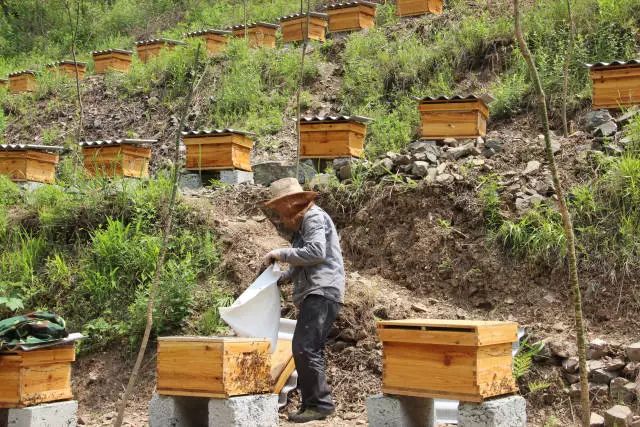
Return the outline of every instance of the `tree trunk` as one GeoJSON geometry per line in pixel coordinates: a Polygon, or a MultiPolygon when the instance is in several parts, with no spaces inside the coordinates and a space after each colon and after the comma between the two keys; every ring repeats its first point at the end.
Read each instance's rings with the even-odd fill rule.
{"type": "Polygon", "coordinates": [[[514,6],[514,23],[516,37],[522,54],[530,70],[531,77],[538,96],[538,101],[544,130],[545,150],[552,176],[555,192],[558,198],[558,205],[562,220],[567,246],[569,273],[569,282],[573,295],[575,325],[580,371],[581,399],[581,418],[583,426],[588,427],[590,423],[590,407],[586,350],[586,333],[583,316],[581,293],[578,275],[574,233],[572,221],[567,206],[566,201],[559,177],[551,145],[551,137],[545,93],[533,58],[523,36],[520,19],[519,0],[513,0],[514,6]]]}
{"type": "MultiPolygon", "coordinates": [[[[296,162],[296,179],[299,179],[300,160],[301,140],[300,124],[301,112],[301,107],[300,100],[304,77],[304,66],[308,41],[308,37],[310,21],[310,0],[307,0],[306,26],[306,30],[303,31],[303,42],[298,89],[296,95],[296,133],[297,139],[296,162]]],[[[302,8],[302,0],[301,1],[301,10],[302,8]]]]}
{"type": "Polygon", "coordinates": [[[76,91],[79,117],[78,120],[78,125],[76,133],[76,138],[78,143],[81,141],[83,132],[83,120],[84,114],[82,100],[79,74],[77,61],[76,50],[77,36],[79,25],[79,20],[82,0],[76,0],[76,14],[75,23],[74,23],[71,10],[71,5],[69,4],[69,0],[65,0],[65,4],[67,11],[69,21],[69,25],[73,27],[72,34],[71,51],[75,69],[75,75],[76,91]]]}
{"type": "Polygon", "coordinates": [[[570,132],[568,124],[567,115],[568,90],[569,82],[569,74],[571,62],[573,58],[573,54],[575,39],[575,32],[576,34],[575,24],[572,11],[571,0],[566,0],[569,25],[569,35],[568,46],[564,64],[563,75],[564,73],[563,90],[562,113],[563,131],[564,137],[568,137],[570,132]]]}
{"type": "Polygon", "coordinates": [[[148,343],[153,323],[153,314],[154,306],[168,248],[168,243],[173,224],[173,217],[178,185],[179,164],[181,131],[184,127],[185,120],[188,114],[195,89],[196,75],[199,62],[200,45],[197,46],[191,76],[190,88],[186,98],[184,108],[181,114],[175,137],[175,150],[173,167],[171,180],[172,187],[169,199],[164,209],[163,215],[162,242],[154,276],[150,285],[147,307],[146,318],[146,324],[144,334],[133,370],[130,377],[119,408],[118,414],[113,423],[113,427],[121,427],[127,403],[135,385],[148,343]]]}

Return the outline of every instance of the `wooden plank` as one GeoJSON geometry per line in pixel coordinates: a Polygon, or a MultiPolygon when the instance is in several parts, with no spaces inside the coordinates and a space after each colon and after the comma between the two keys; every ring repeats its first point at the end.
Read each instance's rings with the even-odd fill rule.
{"type": "Polygon", "coordinates": [[[394,320],[378,321],[376,325],[380,328],[383,328],[387,326],[439,326],[455,328],[476,328],[479,326],[498,326],[506,324],[517,324],[513,322],[474,320],[442,319],[404,319],[402,320],[394,320]]]}
{"type": "Polygon", "coordinates": [[[274,384],[272,392],[276,394],[279,394],[286,384],[289,378],[295,369],[295,362],[293,356],[280,375],[276,383],[274,384]]]}
{"type": "Polygon", "coordinates": [[[429,13],[436,14],[441,14],[443,11],[443,0],[397,0],[396,7],[396,14],[399,16],[412,16],[421,15],[429,13]]]}
{"type": "Polygon", "coordinates": [[[421,344],[437,344],[461,346],[473,346],[477,344],[477,335],[473,332],[443,331],[431,331],[396,329],[379,329],[378,334],[382,343],[393,342],[399,342],[421,344]]]}
{"type": "Polygon", "coordinates": [[[20,401],[20,367],[19,367],[21,360],[20,356],[14,355],[0,355],[0,408],[7,407],[13,407],[20,401]]]}
{"type": "Polygon", "coordinates": [[[487,106],[480,100],[473,100],[475,101],[455,102],[424,102],[418,105],[419,111],[424,112],[455,112],[480,112],[486,119],[489,115],[489,111],[487,106]]]}
{"type": "Polygon", "coordinates": [[[170,389],[166,390],[156,389],[157,393],[161,395],[174,396],[199,397],[204,397],[220,399],[225,399],[230,397],[227,393],[217,393],[206,391],[190,391],[175,389],[170,389]]]}
{"type": "Polygon", "coordinates": [[[75,352],[75,347],[71,344],[70,346],[52,347],[52,348],[33,351],[21,352],[21,366],[26,367],[41,366],[49,364],[70,363],[76,361],[75,352]]]}
{"type": "Polygon", "coordinates": [[[382,392],[385,394],[428,398],[436,398],[452,400],[458,400],[466,402],[474,402],[479,403],[483,401],[482,397],[477,393],[458,393],[439,390],[434,390],[416,389],[397,387],[389,387],[382,385],[382,392]]]}
{"type": "Polygon", "coordinates": [[[478,125],[478,113],[470,112],[465,112],[461,113],[455,112],[429,112],[427,113],[422,113],[422,121],[421,136],[427,138],[434,138],[442,136],[456,138],[471,138],[485,135],[481,131],[478,125]]]}
{"type": "Polygon", "coordinates": [[[606,81],[612,79],[621,78],[625,79],[637,77],[640,77],[640,66],[633,66],[631,67],[622,67],[598,69],[591,69],[590,76],[593,81],[606,81]]]}
{"type": "Polygon", "coordinates": [[[67,363],[60,363],[43,366],[34,366],[27,368],[22,368],[21,373],[22,378],[21,397],[20,404],[28,406],[59,400],[71,399],[73,395],[71,391],[71,366],[67,363]]]}

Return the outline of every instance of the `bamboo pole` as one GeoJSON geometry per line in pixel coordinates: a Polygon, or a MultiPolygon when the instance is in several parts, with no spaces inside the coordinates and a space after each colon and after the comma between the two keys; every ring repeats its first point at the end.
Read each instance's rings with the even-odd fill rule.
{"type": "MultiPolygon", "coordinates": [[[[299,179],[300,162],[301,140],[300,122],[301,108],[300,98],[304,79],[304,66],[306,54],[306,50],[308,43],[308,37],[310,21],[310,0],[307,0],[306,27],[306,31],[303,31],[303,41],[301,61],[298,90],[296,96],[296,133],[297,139],[296,162],[296,179],[299,179]]],[[[302,8],[302,0],[301,1],[301,10],[302,8]]]]}
{"type": "Polygon", "coordinates": [[[569,35],[568,46],[564,64],[563,77],[563,90],[562,111],[563,133],[564,137],[569,137],[569,129],[567,117],[567,107],[568,95],[569,77],[570,65],[573,57],[576,29],[572,11],[571,0],[566,0],[569,25],[569,35]]]}

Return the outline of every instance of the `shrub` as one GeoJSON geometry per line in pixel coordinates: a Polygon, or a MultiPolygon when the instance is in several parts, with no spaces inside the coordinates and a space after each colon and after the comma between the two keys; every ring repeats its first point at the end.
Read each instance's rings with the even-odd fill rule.
{"type": "Polygon", "coordinates": [[[0,206],[11,206],[16,204],[21,199],[20,190],[18,186],[9,178],[5,175],[0,175],[0,206]]]}

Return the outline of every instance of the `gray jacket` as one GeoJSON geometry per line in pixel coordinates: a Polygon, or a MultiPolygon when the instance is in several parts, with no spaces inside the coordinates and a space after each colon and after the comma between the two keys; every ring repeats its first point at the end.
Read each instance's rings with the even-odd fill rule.
{"type": "Polygon", "coordinates": [[[337,230],[332,220],[326,212],[315,204],[306,213],[301,224],[300,230],[293,235],[292,248],[279,249],[278,253],[282,261],[290,264],[290,269],[285,273],[285,277],[291,279],[294,284],[293,302],[298,308],[308,295],[321,295],[339,303],[343,303],[345,290],[345,274],[343,260],[337,230]]]}

